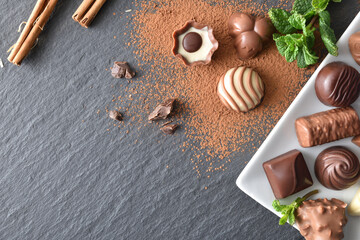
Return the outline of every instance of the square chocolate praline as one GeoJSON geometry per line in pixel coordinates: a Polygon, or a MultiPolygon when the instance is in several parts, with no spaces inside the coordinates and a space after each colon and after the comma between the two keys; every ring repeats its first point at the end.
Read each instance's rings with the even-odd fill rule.
{"type": "Polygon", "coordinates": [[[308,168],[301,152],[297,150],[292,150],[268,161],[263,163],[263,167],[276,199],[281,199],[289,196],[313,185],[313,181],[308,168]]]}

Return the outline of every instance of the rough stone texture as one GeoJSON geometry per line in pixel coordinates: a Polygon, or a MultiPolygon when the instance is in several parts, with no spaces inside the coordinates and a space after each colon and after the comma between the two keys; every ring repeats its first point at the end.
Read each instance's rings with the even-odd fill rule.
{"type": "MultiPolygon", "coordinates": [[[[36,1],[14,0],[2,0],[0,6],[0,23],[1,27],[0,56],[6,66],[0,70],[0,204],[0,239],[220,239],[302,239],[299,233],[289,225],[282,227],[277,226],[278,218],[255,202],[236,187],[235,181],[247,161],[255,153],[252,149],[242,155],[235,153],[226,171],[213,174],[210,179],[196,178],[190,160],[190,151],[181,152],[177,147],[169,148],[173,143],[180,144],[184,138],[181,127],[173,137],[166,136],[155,127],[150,127],[137,134],[137,127],[128,125],[121,131],[106,131],[110,121],[103,110],[114,94],[118,94],[128,82],[112,78],[110,72],[105,70],[116,60],[125,60],[136,67],[130,50],[125,50],[121,34],[126,24],[130,24],[132,19],[126,19],[124,11],[133,8],[131,1],[107,1],[89,29],[82,28],[70,18],[81,1],[59,1],[54,13],[40,37],[38,45],[24,61],[21,67],[13,66],[6,61],[6,51],[18,38],[17,28],[28,16],[36,1]],[[167,144],[163,145],[152,141],[153,137],[167,144]],[[102,109],[100,115],[96,114],[97,109],[102,109]],[[135,139],[139,139],[138,143],[134,144],[135,139]]],[[[337,37],[342,34],[359,9],[357,0],[347,0],[342,3],[340,8],[331,7],[330,11],[335,20],[333,24],[337,37]]]]}

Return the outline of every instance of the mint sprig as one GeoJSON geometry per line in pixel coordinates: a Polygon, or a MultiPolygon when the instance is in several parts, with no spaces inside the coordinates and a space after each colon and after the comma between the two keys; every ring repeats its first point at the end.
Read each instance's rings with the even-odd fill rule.
{"type": "Polygon", "coordinates": [[[306,200],[313,195],[318,193],[320,191],[316,190],[313,190],[315,191],[312,191],[300,198],[301,197],[298,198],[290,204],[288,205],[281,205],[279,200],[274,200],[272,204],[272,205],[276,212],[281,212],[282,216],[279,221],[279,225],[283,225],[288,221],[292,226],[295,222],[295,210],[300,207],[301,204],[306,200]]]}
{"type": "MultiPolygon", "coordinates": [[[[291,13],[282,9],[273,8],[269,10],[269,15],[272,22],[275,27],[281,34],[274,34],[273,37],[280,54],[285,57],[288,62],[292,62],[296,60],[298,67],[303,68],[317,63],[318,59],[313,49],[315,41],[314,31],[318,30],[314,26],[314,24],[318,19],[319,23],[319,29],[322,41],[330,54],[337,56],[338,54],[338,48],[336,45],[336,38],[334,32],[330,26],[330,14],[326,9],[330,1],[330,0],[295,0],[291,13]]],[[[341,2],[341,0],[332,0],[334,2],[341,2]]]]}

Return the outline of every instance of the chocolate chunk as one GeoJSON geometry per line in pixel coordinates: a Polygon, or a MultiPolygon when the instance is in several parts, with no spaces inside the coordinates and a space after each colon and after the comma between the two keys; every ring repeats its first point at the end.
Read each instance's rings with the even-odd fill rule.
{"type": "Polygon", "coordinates": [[[135,76],[135,72],[132,71],[127,62],[120,62],[116,61],[113,66],[111,70],[111,73],[113,77],[117,78],[121,78],[126,77],[124,78],[130,79],[134,77],[135,76]]]}
{"type": "Polygon", "coordinates": [[[174,106],[175,99],[169,99],[167,100],[156,107],[154,111],[149,115],[148,120],[152,121],[155,120],[162,119],[166,119],[173,109],[173,104],[174,106]]]}
{"type": "Polygon", "coordinates": [[[353,58],[358,65],[360,65],[360,32],[355,32],[357,33],[352,34],[349,39],[349,48],[353,58]]]}
{"type": "Polygon", "coordinates": [[[353,185],[357,182],[360,176],[360,165],[359,160],[356,155],[345,147],[338,146],[334,146],[326,149],[321,152],[318,156],[315,162],[315,173],[317,178],[321,184],[327,188],[335,190],[340,190],[348,188],[353,185]]]}
{"type": "Polygon", "coordinates": [[[168,124],[159,129],[162,131],[167,134],[172,135],[176,130],[178,126],[177,124],[168,124]]]}
{"type": "Polygon", "coordinates": [[[344,138],[360,135],[360,121],[358,116],[355,110],[349,106],[345,108],[339,108],[314,114],[309,116],[304,117],[296,119],[295,125],[297,137],[299,142],[302,147],[310,147],[338,140],[344,138]]]}
{"type": "Polygon", "coordinates": [[[360,75],[358,71],[354,68],[342,62],[332,62],[324,67],[319,73],[316,79],[315,84],[315,88],[316,94],[320,101],[326,105],[338,107],[345,107],[349,106],[359,97],[360,93],[360,75]]]}
{"type": "Polygon", "coordinates": [[[196,51],[199,50],[202,45],[202,38],[198,33],[194,32],[190,32],[186,34],[183,39],[183,46],[186,51],[191,53],[196,51]]]}
{"type": "Polygon", "coordinates": [[[109,112],[109,117],[114,120],[121,121],[123,120],[122,114],[118,111],[114,110],[113,110],[109,112]]]}
{"type": "Polygon", "coordinates": [[[302,205],[297,209],[295,213],[296,221],[300,231],[301,235],[305,237],[306,240],[339,240],[344,238],[343,228],[347,222],[345,211],[347,204],[339,200],[334,198],[330,200],[326,199],[308,200],[304,201],[302,205]]]}
{"type": "Polygon", "coordinates": [[[313,182],[309,171],[305,161],[301,152],[297,150],[292,150],[268,161],[263,163],[263,167],[274,194],[277,199],[285,198],[306,188],[312,186],[313,182]]]}
{"type": "Polygon", "coordinates": [[[238,56],[241,60],[249,59],[255,57],[263,48],[263,44],[268,41],[272,39],[272,34],[276,31],[269,19],[261,17],[255,19],[254,17],[245,13],[233,13],[228,20],[229,34],[234,40],[234,47],[236,48],[238,56]]]}
{"type": "Polygon", "coordinates": [[[359,147],[360,147],[360,135],[357,136],[356,136],[352,139],[352,143],[353,143],[359,147]]]}

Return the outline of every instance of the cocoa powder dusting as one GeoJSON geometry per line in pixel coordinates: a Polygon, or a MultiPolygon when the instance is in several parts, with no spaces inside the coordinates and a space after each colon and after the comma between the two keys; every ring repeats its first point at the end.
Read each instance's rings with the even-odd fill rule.
{"type": "MultiPolygon", "coordinates": [[[[134,49],[134,56],[138,61],[136,68],[143,72],[142,76],[130,81],[139,82],[134,89],[125,88],[126,93],[132,94],[131,108],[137,107],[137,111],[125,108],[121,111],[131,111],[128,116],[135,116],[134,120],[140,122],[141,127],[150,127],[146,122],[146,114],[136,113],[140,109],[153,109],[157,103],[174,97],[180,101],[176,110],[176,118],[181,120],[182,130],[186,137],[185,142],[181,142],[179,151],[190,148],[193,153],[192,162],[198,177],[203,175],[209,178],[212,172],[225,170],[233,152],[255,151],[258,146],[265,138],[291,103],[314,69],[302,70],[297,68],[296,63],[287,63],[277,50],[274,42],[269,43],[262,52],[254,59],[243,61],[237,59],[232,40],[228,33],[227,21],[232,12],[244,12],[256,15],[265,15],[270,7],[290,8],[293,1],[282,0],[276,6],[263,3],[223,1],[210,2],[202,0],[175,0],[171,1],[161,0],[155,2],[142,0],[135,0],[133,10],[126,18],[132,19],[132,24],[128,26],[128,31],[129,42],[125,44],[128,48],[134,49]],[[248,113],[241,113],[231,112],[222,105],[216,93],[216,89],[218,78],[229,69],[236,66],[249,66],[259,73],[265,84],[265,96],[261,105],[248,113]],[[203,66],[187,67],[177,58],[170,53],[173,46],[172,32],[183,26],[185,22],[192,19],[210,26],[214,29],[214,34],[219,43],[219,49],[214,53],[211,64],[203,66]]],[[[117,106],[123,105],[121,97],[114,97],[117,106]]]]}

